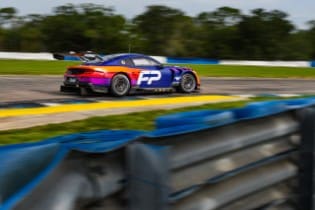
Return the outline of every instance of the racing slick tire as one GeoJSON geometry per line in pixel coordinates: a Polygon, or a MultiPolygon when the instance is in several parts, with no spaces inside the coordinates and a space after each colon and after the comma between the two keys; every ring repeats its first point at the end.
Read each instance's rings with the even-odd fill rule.
{"type": "Polygon", "coordinates": [[[196,78],[191,74],[187,73],[182,76],[181,81],[178,87],[178,91],[184,93],[190,93],[194,91],[195,91],[197,84],[196,78]]]}
{"type": "Polygon", "coordinates": [[[130,82],[127,76],[123,74],[118,74],[114,76],[111,82],[110,91],[110,93],[114,96],[120,96],[118,97],[124,96],[128,94],[131,86],[130,83],[130,82]]]}

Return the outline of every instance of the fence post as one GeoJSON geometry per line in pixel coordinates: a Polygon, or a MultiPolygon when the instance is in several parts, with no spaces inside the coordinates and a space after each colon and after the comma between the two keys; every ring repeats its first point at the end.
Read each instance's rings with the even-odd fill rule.
{"type": "Polygon", "coordinates": [[[129,209],[134,210],[166,210],[168,207],[168,199],[169,193],[168,184],[169,176],[168,155],[169,151],[168,147],[155,146],[137,143],[127,146],[127,152],[128,188],[129,200],[129,209]]]}
{"type": "Polygon", "coordinates": [[[315,108],[308,108],[302,112],[301,127],[301,139],[299,161],[299,183],[298,202],[298,206],[300,210],[315,210],[315,204],[314,200],[315,190],[315,108]]]}

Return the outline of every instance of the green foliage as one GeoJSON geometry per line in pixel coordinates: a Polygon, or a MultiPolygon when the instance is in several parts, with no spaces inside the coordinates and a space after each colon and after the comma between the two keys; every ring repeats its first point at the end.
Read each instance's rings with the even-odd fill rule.
{"type": "Polygon", "coordinates": [[[254,60],[258,59],[277,60],[307,60],[315,58],[315,21],[309,21],[310,30],[297,30],[293,24],[288,20],[288,14],[278,10],[268,11],[258,8],[245,15],[238,8],[222,7],[215,10],[202,12],[195,17],[187,16],[183,11],[165,6],[159,5],[148,6],[143,13],[130,20],[118,14],[111,8],[96,4],[68,4],[56,7],[51,15],[46,16],[34,14],[20,17],[14,7],[0,8],[0,51],[15,51],[40,52],[44,51],[55,52],[80,51],[91,50],[107,54],[129,51],[157,55],[192,57],[203,57],[223,59],[245,59],[254,60]]]}
{"type": "Polygon", "coordinates": [[[14,8],[10,7],[5,7],[7,8],[0,8],[0,25],[6,24],[7,23],[12,19],[14,18],[17,12],[18,11],[14,8]]]}
{"type": "Polygon", "coordinates": [[[252,11],[252,16],[244,16],[242,21],[239,24],[239,29],[240,37],[244,37],[243,38],[240,43],[241,45],[240,53],[243,58],[253,59],[257,59],[280,60],[285,59],[284,55],[281,51],[281,45],[287,43],[291,33],[294,28],[292,24],[287,20],[286,21],[287,14],[276,10],[269,12],[267,12],[261,9],[257,9],[252,11]]]}
{"type": "Polygon", "coordinates": [[[309,21],[310,29],[308,33],[308,37],[310,41],[311,53],[312,58],[315,58],[315,20],[311,21],[309,21]]]}
{"type": "Polygon", "coordinates": [[[178,38],[182,38],[182,34],[183,28],[181,24],[185,24],[187,20],[182,11],[164,6],[149,6],[146,11],[142,14],[134,18],[133,23],[137,26],[136,29],[140,36],[143,40],[145,49],[145,53],[154,54],[158,52],[165,55],[169,55],[176,54],[176,51],[181,51],[181,47],[179,41],[178,43],[178,38]],[[164,46],[169,46],[170,43],[174,48],[168,48],[164,46]]]}
{"type": "Polygon", "coordinates": [[[41,28],[43,36],[43,39],[49,51],[65,51],[69,50],[80,51],[88,50],[101,51],[104,53],[108,53],[119,52],[123,50],[127,44],[125,36],[119,33],[125,28],[125,20],[122,16],[113,14],[112,9],[104,7],[100,5],[88,4],[82,4],[77,6],[68,3],[68,5],[57,7],[55,10],[55,15],[44,18],[42,22],[41,28]]]}

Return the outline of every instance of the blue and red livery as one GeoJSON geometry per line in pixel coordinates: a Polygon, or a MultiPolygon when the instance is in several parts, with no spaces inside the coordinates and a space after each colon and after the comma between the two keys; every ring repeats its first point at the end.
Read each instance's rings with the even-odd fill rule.
{"type": "Polygon", "coordinates": [[[125,54],[115,54],[103,56],[95,55],[90,57],[85,56],[85,62],[80,65],[72,66],[68,67],[64,77],[63,85],[61,85],[61,91],[66,91],[75,89],[79,89],[81,94],[85,95],[90,92],[109,93],[115,96],[123,96],[128,94],[133,90],[173,91],[174,90],[179,92],[190,93],[200,89],[200,80],[196,72],[189,68],[174,66],[165,66],[153,58],[142,54],[127,53],[125,54]]]}

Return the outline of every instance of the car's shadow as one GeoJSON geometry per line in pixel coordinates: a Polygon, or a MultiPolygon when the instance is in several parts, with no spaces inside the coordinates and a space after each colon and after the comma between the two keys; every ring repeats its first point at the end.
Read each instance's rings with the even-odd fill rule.
{"type": "Polygon", "coordinates": [[[80,96],[79,91],[75,92],[61,92],[57,90],[53,91],[49,90],[36,90],[36,91],[48,95],[43,99],[24,101],[18,101],[23,103],[27,102],[44,103],[60,103],[64,104],[64,103],[68,104],[75,103],[88,103],[100,101],[116,101],[137,100],[144,99],[159,98],[163,98],[181,96],[185,96],[200,95],[200,93],[196,92],[188,94],[175,92],[176,91],[170,92],[166,92],[144,91],[136,91],[132,92],[126,96],[119,97],[111,96],[108,92],[107,94],[101,93],[91,93],[86,96],[80,96]]]}
{"type": "Polygon", "coordinates": [[[111,96],[110,94],[93,93],[87,96],[81,96],[76,92],[70,92],[48,91],[38,91],[38,92],[44,93],[50,96],[42,99],[28,100],[13,101],[9,102],[0,103],[0,109],[17,108],[34,108],[38,107],[49,106],[59,104],[72,104],[87,103],[91,103],[101,101],[128,101],[145,99],[160,98],[174,97],[178,96],[197,95],[201,95],[198,92],[194,93],[187,94],[172,92],[148,92],[150,91],[132,93],[126,96],[120,97],[111,96]]]}

